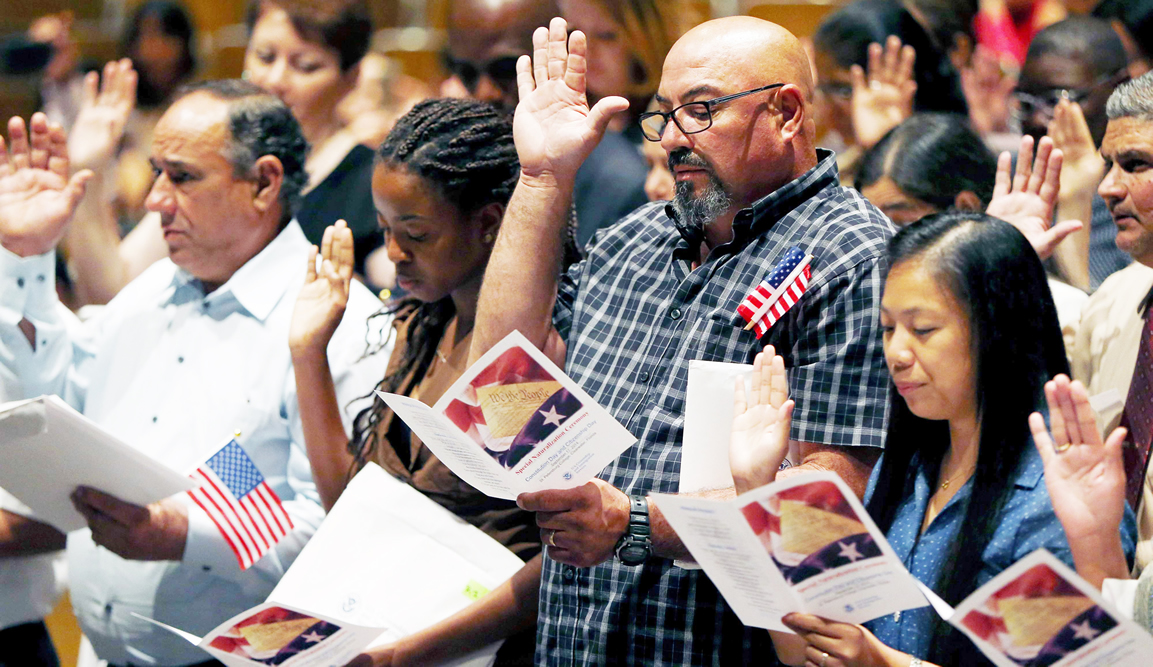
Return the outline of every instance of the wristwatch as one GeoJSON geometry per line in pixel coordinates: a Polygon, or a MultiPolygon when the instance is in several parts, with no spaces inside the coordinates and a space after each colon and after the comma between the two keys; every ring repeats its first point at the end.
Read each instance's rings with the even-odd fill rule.
{"type": "Polygon", "coordinates": [[[649,519],[648,497],[641,495],[630,496],[631,501],[630,518],[626,531],[618,541],[615,547],[615,553],[619,561],[623,564],[633,566],[643,564],[652,552],[651,531],[649,519]]]}

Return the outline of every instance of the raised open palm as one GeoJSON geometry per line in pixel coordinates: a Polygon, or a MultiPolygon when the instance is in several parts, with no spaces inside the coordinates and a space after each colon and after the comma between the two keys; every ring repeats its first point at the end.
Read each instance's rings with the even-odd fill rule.
{"type": "Polygon", "coordinates": [[[783,358],[776,354],[773,346],[768,346],[755,357],[750,394],[747,399],[743,379],[737,378],[734,394],[734,413],[730,444],[730,466],[737,493],[743,493],[773,481],[780,466],[788,454],[789,439],[793,401],[788,399],[788,387],[783,358]]]}
{"type": "Polygon", "coordinates": [[[85,77],[82,104],[69,138],[69,153],[74,166],[81,168],[99,169],[114,157],[136,100],[137,75],[129,58],[107,63],[104,68],[102,78],[93,72],[85,77]]]}
{"type": "Polygon", "coordinates": [[[1025,236],[1042,259],[1048,259],[1057,245],[1068,236],[1082,228],[1082,223],[1077,221],[1064,221],[1051,226],[1055,206],[1060,188],[1063,154],[1055,148],[1052,139],[1044,136],[1038,144],[1035,159],[1033,152],[1034,145],[1032,137],[1026,135],[1022,139],[1017,161],[1016,173],[1012,175],[1012,159],[1007,151],[999,156],[993,196],[986,210],[987,214],[1009,222],[1025,236]]]}
{"type": "Polygon", "coordinates": [[[1095,413],[1090,405],[1085,387],[1078,381],[1071,382],[1064,374],[1045,384],[1051,427],[1051,436],[1040,413],[1030,415],[1029,423],[1035,444],[1044,462],[1045,480],[1054,509],[1071,542],[1079,537],[1103,532],[1117,534],[1123,516],[1125,499],[1125,475],[1121,451],[1126,429],[1118,428],[1102,443],[1095,413]]]}
{"type": "Polygon", "coordinates": [[[868,72],[855,64],[851,69],[853,90],[851,106],[853,127],[858,143],[867,148],[878,142],[885,134],[912,115],[914,97],[918,86],[913,76],[915,57],[915,50],[910,46],[903,46],[899,38],[890,35],[884,47],[876,43],[870,44],[868,51],[868,72]]]}
{"type": "Polygon", "coordinates": [[[69,177],[69,164],[66,132],[58,125],[50,125],[43,112],[32,115],[30,132],[21,118],[13,118],[8,123],[9,146],[0,137],[0,244],[9,251],[24,257],[45,253],[53,249],[63,235],[65,229],[84,193],[85,186],[92,173],[86,170],[69,177]]]}
{"type": "Polygon", "coordinates": [[[524,176],[568,182],[573,179],[578,168],[600,140],[612,116],[628,107],[627,101],[620,97],[605,97],[590,109],[587,102],[585,81],[586,63],[586,38],[579,30],[569,38],[566,32],[567,23],[562,18],[553,18],[548,28],[538,28],[533,35],[533,56],[521,56],[517,63],[517,77],[519,101],[514,118],[514,138],[524,176]]]}
{"type": "Polygon", "coordinates": [[[325,230],[319,255],[321,260],[318,272],[317,265],[318,248],[312,246],[308,258],[305,282],[297,298],[290,327],[289,338],[290,349],[295,353],[310,352],[324,354],[331,339],[342,319],[348,300],[354,262],[354,248],[352,234],[345,221],[341,220],[325,230]]]}

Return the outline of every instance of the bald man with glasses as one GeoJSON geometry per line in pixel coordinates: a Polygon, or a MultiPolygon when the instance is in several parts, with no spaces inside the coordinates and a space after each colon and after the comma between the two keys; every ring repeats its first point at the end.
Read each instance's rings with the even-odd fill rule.
{"type": "MultiPolygon", "coordinates": [[[[560,236],[573,195],[575,173],[605,130],[610,117],[627,106],[622,98],[604,98],[590,109],[585,98],[583,34],[568,35],[562,18],[535,32],[533,56],[518,61],[519,102],[514,131],[523,170],[485,275],[471,350],[474,359],[515,328],[564,364],[566,371],[640,440],[591,482],[576,489],[523,494],[518,502],[536,513],[547,548],[540,582],[537,663],[552,665],[616,664],[643,665],[749,664],[772,655],[767,633],[743,626],[704,575],[677,567],[672,560],[689,556],[647,495],[678,492],[688,366],[693,359],[747,363],[768,343],[785,357],[795,406],[792,430],[801,468],[834,470],[861,494],[881,449],[888,415],[889,387],[879,322],[884,247],[893,232],[891,223],[856,192],[840,187],[833,153],[815,148],[810,68],[799,41],[779,26],[749,17],[732,17],[703,23],[680,39],[666,58],[657,98],[659,109],[641,116],[643,133],[664,148],[676,181],[674,200],[641,207],[594,241],[587,259],[559,277],[560,236]],[[813,257],[807,293],[760,337],[748,328],[737,307],[794,247],[813,257]]],[[[718,489],[711,496],[732,496],[734,489],[718,489]]]]}

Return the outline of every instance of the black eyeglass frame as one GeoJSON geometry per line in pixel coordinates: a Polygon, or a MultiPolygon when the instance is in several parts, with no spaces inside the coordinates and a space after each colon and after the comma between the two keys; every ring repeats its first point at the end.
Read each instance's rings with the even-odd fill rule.
{"type": "Polygon", "coordinates": [[[511,89],[515,89],[516,81],[516,75],[515,66],[519,56],[507,55],[498,57],[484,63],[479,67],[470,61],[457,59],[444,50],[441,54],[441,62],[446,71],[451,75],[457,76],[468,91],[474,93],[479,85],[481,77],[488,76],[498,87],[511,89]]]}
{"type": "Polygon", "coordinates": [[[682,133],[687,135],[702,132],[710,128],[713,123],[713,106],[734,100],[752,94],[782,87],[786,83],[775,83],[769,85],[707,100],[690,102],[681,105],[668,112],[654,111],[642,113],[637,120],[645,140],[656,142],[661,141],[663,133],[671,119],[682,133]],[[686,130],[677,117],[677,113],[686,108],[694,106],[703,107],[708,115],[708,120],[704,127],[690,131],[686,130]],[[648,134],[645,125],[646,120],[660,116],[663,120],[660,134],[654,138],[648,134]]]}

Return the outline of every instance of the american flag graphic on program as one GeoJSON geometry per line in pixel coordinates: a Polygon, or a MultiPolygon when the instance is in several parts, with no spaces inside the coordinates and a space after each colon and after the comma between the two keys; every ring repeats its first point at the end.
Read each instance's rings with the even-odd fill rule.
{"type": "Polygon", "coordinates": [[[811,257],[798,247],[794,246],[788,250],[766,278],[738,306],[738,312],[749,325],[746,329],[753,328],[759,340],[801,297],[805,293],[811,277],[811,257]]]}
{"type": "Polygon", "coordinates": [[[246,453],[235,440],[231,440],[190,476],[202,485],[188,492],[193,501],[207,513],[235,554],[242,570],[246,570],[272,548],[294,526],[276,493],[268,486],[263,477],[246,453]]]}

